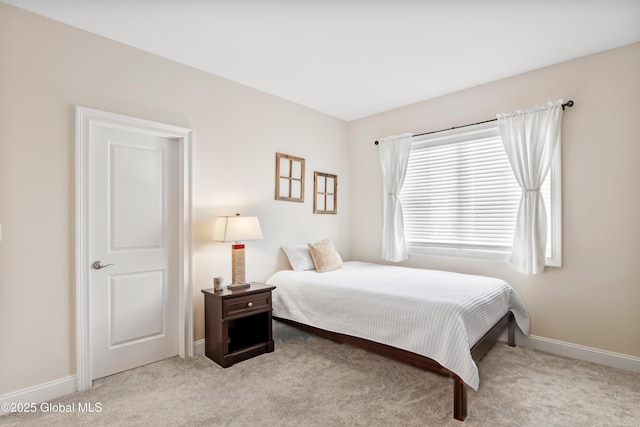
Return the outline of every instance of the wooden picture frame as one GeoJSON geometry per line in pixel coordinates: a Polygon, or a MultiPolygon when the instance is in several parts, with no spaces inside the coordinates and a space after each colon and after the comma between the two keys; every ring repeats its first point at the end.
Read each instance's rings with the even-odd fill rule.
{"type": "Polygon", "coordinates": [[[281,153],[276,153],[275,193],[275,200],[298,202],[304,202],[304,193],[305,159],[281,153]]]}
{"type": "Polygon", "coordinates": [[[313,214],[337,214],[338,180],[337,175],[319,172],[315,171],[314,174],[314,203],[313,214]]]}

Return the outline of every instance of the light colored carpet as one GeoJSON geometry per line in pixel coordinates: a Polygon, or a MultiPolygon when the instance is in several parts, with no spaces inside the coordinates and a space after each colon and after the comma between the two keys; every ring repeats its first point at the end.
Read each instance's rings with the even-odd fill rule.
{"type": "Polygon", "coordinates": [[[12,414],[0,417],[0,425],[68,426],[89,424],[96,425],[311,426],[633,426],[640,426],[640,374],[633,373],[555,356],[524,348],[511,348],[504,344],[498,343],[479,364],[481,380],[479,392],[468,391],[468,420],[461,422],[452,419],[452,380],[363,351],[306,334],[281,323],[274,321],[275,352],[254,358],[224,369],[202,355],[189,359],[172,358],[95,381],[91,390],[67,396],[52,402],[64,405],[75,404],[76,413],[60,413],[12,414]],[[79,404],[102,405],[101,413],[79,413],[79,404]]]}

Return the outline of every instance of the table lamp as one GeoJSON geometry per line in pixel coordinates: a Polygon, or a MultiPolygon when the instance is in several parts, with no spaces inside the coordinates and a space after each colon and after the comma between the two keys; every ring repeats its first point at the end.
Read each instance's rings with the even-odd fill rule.
{"type": "Polygon", "coordinates": [[[224,242],[234,242],[232,245],[232,283],[228,285],[228,289],[236,289],[250,286],[245,279],[245,245],[241,241],[263,239],[258,217],[241,217],[238,213],[234,216],[221,216],[217,218],[214,229],[213,236],[213,241],[224,242]]]}

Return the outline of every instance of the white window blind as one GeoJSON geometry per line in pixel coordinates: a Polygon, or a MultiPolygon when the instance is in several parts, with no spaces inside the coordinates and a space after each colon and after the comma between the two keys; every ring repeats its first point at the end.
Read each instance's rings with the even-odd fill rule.
{"type": "MultiPolygon", "coordinates": [[[[500,138],[496,121],[414,138],[409,159],[405,181],[400,197],[402,205],[405,225],[405,237],[409,248],[441,248],[510,253],[521,190],[516,182],[500,138]]],[[[548,217],[547,259],[552,260],[554,249],[554,239],[552,233],[560,230],[552,215],[551,176],[559,176],[556,170],[548,175],[542,190],[548,217]]]]}

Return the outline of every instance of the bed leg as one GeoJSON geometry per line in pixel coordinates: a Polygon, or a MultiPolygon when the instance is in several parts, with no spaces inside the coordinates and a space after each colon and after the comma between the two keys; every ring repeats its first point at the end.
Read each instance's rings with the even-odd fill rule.
{"type": "Polygon", "coordinates": [[[512,347],[516,347],[516,324],[514,316],[512,312],[509,312],[508,331],[508,345],[512,347]]]}
{"type": "Polygon", "coordinates": [[[453,377],[454,385],[454,418],[460,421],[464,421],[467,415],[467,392],[466,387],[464,383],[458,376],[453,377]]]}

